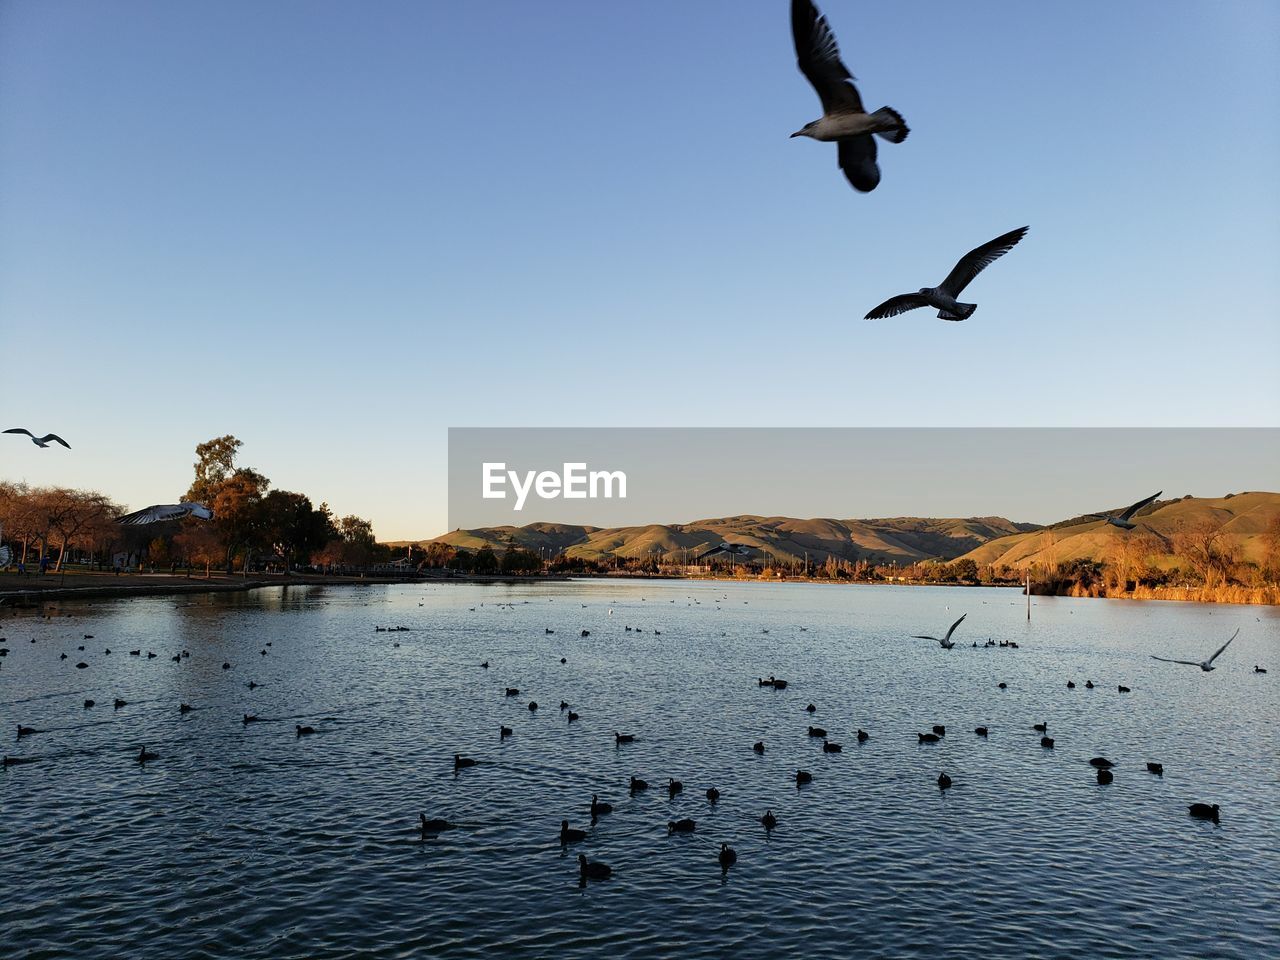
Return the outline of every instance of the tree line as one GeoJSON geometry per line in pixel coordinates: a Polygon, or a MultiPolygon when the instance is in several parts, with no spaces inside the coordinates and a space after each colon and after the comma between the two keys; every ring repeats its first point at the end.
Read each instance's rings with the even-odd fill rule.
{"type": "Polygon", "coordinates": [[[100,564],[124,557],[127,564],[178,565],[245,571],[270,567],[293,569],[306,566],[335,570],[361,568],[390,559],[388,550],[377,543],[371,521],[355,516],[336,517],[324,501],[316,506],[306,494],[271,488],[270,480],[258,470],[236,463],[242,442],[230,434],[197,445],[193,482],[181,499],[204,504],[214,511],[214,520],[186,519],[142,526],[125,526],[116,522],[127,510],[101,493],[62,487],[32,487],[26,484],[0,481],[0,532],[13,549],[14,561],[26,564],[47,557],[56,573],[73,552],[100,564]]]}

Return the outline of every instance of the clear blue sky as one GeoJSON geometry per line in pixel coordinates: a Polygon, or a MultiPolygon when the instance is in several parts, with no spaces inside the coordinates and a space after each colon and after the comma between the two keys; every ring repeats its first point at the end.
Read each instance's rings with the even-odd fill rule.
{"type": "Polygon", "coordinates": [[[795,68],[785,0],[604,2],[133,2],[9,0],[0,3],[0,322],[4,423],[63,433],[76,449],[43,451],[15,438],[0,438],[0,477],[99,488],[135,508],[185,491],[196,442],[230,431],[246,441],[242,457],[281,485],[373,519],[382,538],[431,536],[445,529],[446,427],[488,425],[1280,425],[1280,6],[1270,0],[1031,3],[824,2],[868,107],[894,105],[912,127],[904,145],[881,144],[882,185],[871,195],[854,195],[835,168],[834,147],[786,136],[819,113],[816,97],[795,68]],[[964,250],[1025,222],[1030,236],[967,291],[981,307],[969,322],[947,325],[923,311],[874,325],[858,318],[886,296],[938,282],[964,250]]]}

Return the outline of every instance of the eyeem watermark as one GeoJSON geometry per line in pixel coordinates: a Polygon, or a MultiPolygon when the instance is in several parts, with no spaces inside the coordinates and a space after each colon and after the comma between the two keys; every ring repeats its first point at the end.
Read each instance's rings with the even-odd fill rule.
{"type": "Polygon", "coordinates": [[[627,478],[623,471],[588,471],[586,462],[564,462],[562,474],[551,470],[519,472],[507,469],[506,462],[483,462],[482,467],[482,498],[487,499],[507,499],[509,485],[515,496],[514,511],[521,511],[531,491],[542,500],[567,499],[625,499],[627,478]]]}

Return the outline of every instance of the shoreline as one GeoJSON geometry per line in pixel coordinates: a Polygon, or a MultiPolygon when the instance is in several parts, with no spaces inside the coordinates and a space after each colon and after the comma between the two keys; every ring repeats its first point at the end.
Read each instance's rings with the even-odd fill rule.
{"type": "MultiPolygon", "coordinates": [[[[202,593],[229,593],[276,587],[301,586],[343,586],[456,582],[461,583],[516,583],[527,579],[501,575],[403,576],[394,574],[353,576],[296,574],[261,574],[249,576],[219,574],[189,578],[181,574],[127,574],[74,572],[66,575],[32,574],[23,577],[10,573],[0,573],[0,604],[17,609],[29,607],[50,600],[122,598],[202,593]]],[[[538,580],[569,581],[567,576],[538,577],[538,580]]]]}
{"type": "MultiPolygon", "coordinates": [[[[246,592],[264,588],[298,586],[348,586],[402,584],[510,584],[603,580],[660,580],[729,583],[794,583],[830,586],[945,587],[967,588],[982,587],[1013,590],[1024,596],[1022,584],[999,584],[843,581],[797,578],[766,579],[710,576],[676,577],[645,574],[563,574],[528,576],[459,574],[406,576],[391,574],[355,576],[292,574],[261,574],[250,577],[222,574],[189,578],[179,574],[125,574],[76,572],[65,575],[18,575],[0,571],[0,605],[15,609],[29,608],[50,600],[130,598],[185,594],[246,592]]],[[[1125,601],[1146,601],[1253,606],[1276,606],[1264,600],[1207,599],[1196,595],[1196,588],[1164,588],[1162,597],[1143,590],[1147,595],[1109,596],[1084,594],[1032,592],[1032,596],[1125,601]]]]}

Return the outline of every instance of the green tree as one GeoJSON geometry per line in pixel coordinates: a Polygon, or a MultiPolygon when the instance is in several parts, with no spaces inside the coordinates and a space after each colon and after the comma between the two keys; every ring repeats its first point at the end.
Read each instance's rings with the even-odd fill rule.
{"type": "Polygon", "coordinates": [[[196,445],[197,460],[194,465],[195,478],[185,497],[189,501],[210,504],[222,485],[235,470],[235,458],[243,442],[229,434],[196,445]]]}
{"type": "Polygon", "coordinates": [[[244,568],[247,572],[251,552],[263,544],[263,516],[260,506],[270,484],[267,478],[251,468],[240,468],[220,482],[210,505],[214,512],[214,524],[222,539],[226,551],[227,573],[232,572],[232,559],[239,548],[244,550],[244,568]]]}
{"type": "Polygon", "coordinates": [[[499,572],[499,562],[490,546],[486,544],[474,555],[473,572],[477,574],[493,574],[499,572]]]}
{"type": "Polygon", "coordinates": [[[271,549],[283,559],[288,570],[301,557],[306,557],[322,548],[335,536],[336,532],[327,504],[322,504],[319,509],[314,508],[309,498],[303,494],[275,489],[264,496],[257,507],[260,515],[256,525],[263,544],[271,549]]]}

